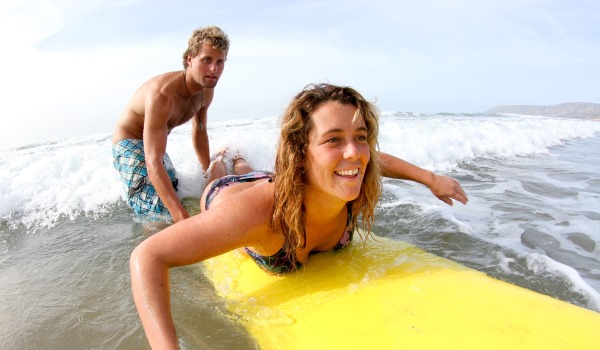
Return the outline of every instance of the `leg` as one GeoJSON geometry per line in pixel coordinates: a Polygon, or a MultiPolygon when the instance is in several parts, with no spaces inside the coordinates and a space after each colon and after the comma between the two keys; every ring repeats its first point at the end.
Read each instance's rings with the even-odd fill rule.
{"type": "Polygon", "coordinates": [[[206,182],[207,184],[212,182],[212,181],[220,178],[227,175],[226,167],[224,161],[221,159],[215,159],[211,164],[211,165],[208,171],[209,175],[206,182]]]}
{"type": "Polygon", "coordinates": [[[214,160],[210,163],[209,167],[206,172],[208,174],[206,184],[208,184],[215,180],[227,175],[227,171],[225,163],[223,159],[224,155],[227,153],[227,149],[219,151],[217,155],[214,160]]]}
{"type": "Polygon", "coordinates": [[[238,154],[233,158],[232,162],[233,166],[233,171],[235,175],[241,175],[246,174],[254,170],[247,161],[238,154]]]}

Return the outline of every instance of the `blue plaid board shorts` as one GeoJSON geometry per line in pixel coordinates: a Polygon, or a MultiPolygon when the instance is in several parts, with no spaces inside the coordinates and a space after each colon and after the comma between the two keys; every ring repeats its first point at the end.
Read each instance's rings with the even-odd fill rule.
{"type": "MultiPolygon", "coordinates": [[[[118,172],[127,193],[127,203],[137,214],[168,214],[168,211],[159,197],[149,179],[145,159],[143,140],[135,139],[126,139],[112,145],[113,164],[118,172]]],[[[177,191],[178,179],[176,178],[175,169],[167,153],[164,154],[163,163],[175,190],[177,191]]]]}

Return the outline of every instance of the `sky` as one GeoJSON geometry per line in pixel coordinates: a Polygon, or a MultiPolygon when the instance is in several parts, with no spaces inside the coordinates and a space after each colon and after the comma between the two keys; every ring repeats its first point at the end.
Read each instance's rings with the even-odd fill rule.
{"type": "Polygon", "coordinates": [[[209,121],[279,116],[294,95],[309,83],[326,82],[354,87],[382,110],[422,113],[479,113],[500,105],[552,105],[568,102],[600,102],[600,2],[593,0],[370,0],[290,1],[280,0],[234,1],[170,0],[4,0],[0,4],[0,106],[1,120],[0,149],[90,135],[110,135],[121,112],[133,92],[146,80],[161,73],[183,69],[181,57],[191,32],[198,27],[217,25],[228,34],[231,44],[224,72],[215,91],[215,97],[209,111],[209,121]]]}

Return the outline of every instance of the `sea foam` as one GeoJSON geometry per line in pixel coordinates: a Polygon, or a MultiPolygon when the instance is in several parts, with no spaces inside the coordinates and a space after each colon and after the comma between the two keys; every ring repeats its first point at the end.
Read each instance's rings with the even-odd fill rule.
{"type": "MultiPolygon", "coordinates": [[[[93,135],[4,151],[0,158],[0,220],[10,225],[24,225],[29,228],[53,226],[60,218],[72,218],[82,215],[98,215],[125,198],[125,193],[112,164],[110,135],[93,135]]],[[[447,172],[481,157],[504,157],[516,155],[523,156],[539,153],[549,153],[549,148],[573,139],[591,137],[600,131],[600,123],[586,120],[560,119],[537,117],[476,114],[464,115],[394,113],[383,113],[380,123],[380,147],[382,151],[396,155],[417,165],[436,172],[447,172]]],[[[239,151],[256,169],[272,170],[279,125],[277,118],[233,120],[209,123],[211,154],[222,148],[229,148],[230,156],[239,151]]],[[[180,183],[179,197],[199,197],[205,185],[202,171],[191,144],[191,128],[188,124],[174,130],[169,137],[167,150],[176,168],[180,183]]]]}

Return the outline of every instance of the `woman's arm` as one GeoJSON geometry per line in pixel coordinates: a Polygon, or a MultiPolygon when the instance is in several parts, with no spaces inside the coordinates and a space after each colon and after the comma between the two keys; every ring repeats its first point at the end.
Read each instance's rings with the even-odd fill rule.
{"type": "Polygon", "coordinates": [[[230,199],[213,206],[208,211],[179,222],[146,239],[135,248],[131,255],[130,264],[131,279],[134,301],[149,342],[153,349],[177,349],[178,343],[170,307],[169,268],[193,264],[244,246],[251,246],[268,236],[267,225],[270,205],[269,198],[273,196],[266,186],[256,186],[230,199]]]}
{"type": "Polygon", "coordinates": [[[449,205],[453,205],[452,199],[460,202],[465,205],[468,201],[468,197],[457,180],[446,176],[438,175],[430,171],[423,169],[394,156],[381,152],[380,153],[382,160],[382,176],[393,178],[413,181],[418,182],[428,187],[436,197],[449,205]]]}
{"type": "Polygon", "coordinates": [[[169,267],[166,261],[159,258],[151,245],[143,243],[132,252],[130,263],[130,268],[133,296],[141,320],[148,340],[153,349],[178,349],[178,342],[171,314],[170,305],[169,267]]]}

